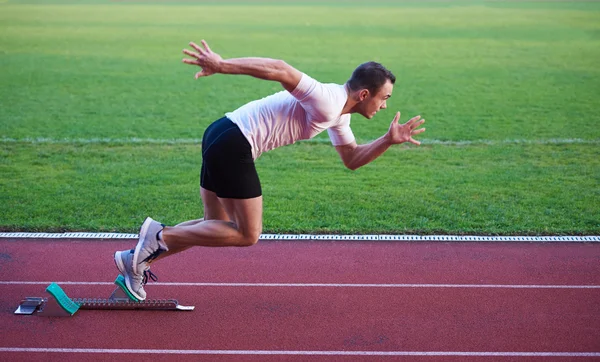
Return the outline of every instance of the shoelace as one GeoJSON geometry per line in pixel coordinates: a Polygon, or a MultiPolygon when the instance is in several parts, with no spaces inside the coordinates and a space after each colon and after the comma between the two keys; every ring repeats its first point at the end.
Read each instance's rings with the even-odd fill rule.
{"type": "Polygon", "coordinates": [[[150,263],[151,262],[166,250],[160,248],[160,247],[156,250],[145,259],[142,262],[150,263]]]}
{"type": "Polygon", "coordinates": [[[155,282],[158,280],[158,277],[152,272],[148,269],[143,272],[143,276],[142,283],[144,285],[146,285],[148,281],[148,279],[150,279],[155,282]]]}

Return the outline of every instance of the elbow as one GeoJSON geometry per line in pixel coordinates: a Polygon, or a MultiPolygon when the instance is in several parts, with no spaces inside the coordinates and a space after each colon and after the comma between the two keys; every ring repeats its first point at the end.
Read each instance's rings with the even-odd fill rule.
{"type": "Polygon", "coordinates": [[[276,80],[282,77],[282,74],[286,74],[287,71],[290,66],[283,60],[275,60],[273,64],[273,68],[272,73],[273,79],[271,80],[276,80]]]}
{"type": "Polygon", "coordinates": [[[347,145],[341,146],[336,146],[336,150],[337,150],[340,156],[342,162],[346,168],[353,171],[357,169],[361,166],[359,160],[361,159],[357,155],[357,145],[352,143],[347,145]]]}
{"type": "Polygon", "coordinates": [[[275,60],[275,66],[278,71],[282,72],[286,72],[291,67],[286,61],[278,59],[279,60],[275,60]]]}
{"type": "Polygon", "coordinates": [[[354,171],[360,167],[360,166],[350,163],[344,163],[345,167],[350,170],[353,171],[354,171]]]}

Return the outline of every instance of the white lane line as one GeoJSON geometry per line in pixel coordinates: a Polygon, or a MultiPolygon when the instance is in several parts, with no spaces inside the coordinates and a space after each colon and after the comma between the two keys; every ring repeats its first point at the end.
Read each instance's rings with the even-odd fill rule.
{"type": "MultiPolygon", "coordinates": [[[[521,285],[499,284],[396,284],[356,284],[350,283],[346,284],[342,283],[221,283],[199,282],[156,282],[151,285],[158,286],[197,287],[264,287],[287,288],[390,288],[494,288],[517,289],[600,289],[600,285],[552,285],[534,284],[530,285],[526,284],[521,285]]],[[[0,281],[0,285],[47,285],[51,283],[50,281],[0,281]]],[[[66,281],[55,282],[60,285],[114,285],[114,283],[108,282],[88,282],[66,281]]]]}
{"type": "MultiPolygon", "coordinates": [[[[260,241],[273,240],[277,241],[300,240],[353,241],[403,241],[426,242],[430,241],[453,242],[542,242],[546,243],[559,242],[590,243],[600,243],[600,236],[490,236],[468,235],[328,235],[318,234],[314,235],[310,234],[261,234],[260,241]]],[[[75,232],[61,233],[41,233],[19,232],[0,232],[0,238],[27,239],[129,239],[138,239],[138,234],[110,233],[75,232]]]]}
{"type": "Polygon", "coordinates": [[[104,349],[82,348],[22,348],[0,347],[0,352],[49,353],[98,353],[121,354],[182,354],[205,355],[312,355],[316,356],[320,355],[333,356],[476,356],[523,357],[596,357],[600,356],[600,352],[473,352],[451,351],[309,351],[275,350],[179,350],[157,349],[104,349]]]}

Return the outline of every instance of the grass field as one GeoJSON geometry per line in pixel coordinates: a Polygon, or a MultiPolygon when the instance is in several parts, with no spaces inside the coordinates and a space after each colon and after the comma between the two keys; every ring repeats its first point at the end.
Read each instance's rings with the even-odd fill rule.
{"type": "Polygon", "coordinates": [[[418,2],[374,1],[369,7],[358,1],[295,2],[291,1],[0,1],[0,203],[0,231],[57,231],[71,230],[137,232],[140,222],[149,215],[169,225],[203,215],[198,193],[198,174],[201,160],[199,139],[209,123],[246,102],[279,91],[281,85],[245,77],[220,75],[194,81],[194,68],[181,63],[183,47],[204,37],[223,57],[261,56],[280,58],[323,82],[343,83],[358,64],[368,60],[382,61],[399,78],[387,109],[370,121],[354,114],[351,126],[360,143],[382,136],[397,109],[405,119],[418,113],[427,120],[422,147],[397,146],[373,163],[354,172],[344,169],[326,135],[267,153],[257,161],[265,198],[264,232],[548,234],[596,234],[600,233],[600,6],[599,2],[511,2],[496,1],[418,2]]]}

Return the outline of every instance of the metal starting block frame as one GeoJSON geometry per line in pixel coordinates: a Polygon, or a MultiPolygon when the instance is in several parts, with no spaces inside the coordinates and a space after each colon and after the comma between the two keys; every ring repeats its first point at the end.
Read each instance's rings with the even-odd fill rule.
{"type": "Polygon", "coordinates": [[[123,276],[119,275],[115,281],[117,287],[109,297],[108,299],[86,298],[69,298],[65,292],[55,283],[50,284],[46,289],[49,295],[48,297],[26,297],[20,304],[14,313],[20,315],[31,315],[61,317],[66,317],[74,315],[79,310],[161,310],[190,311],[194,310],[195,306],[184,306],[179,304],[177,300],[171,299],[159,299],[139,301],[126,291],[123,276]]]}

